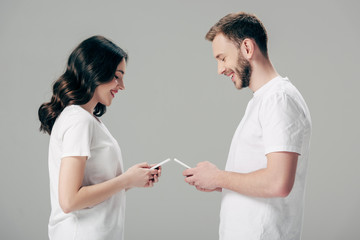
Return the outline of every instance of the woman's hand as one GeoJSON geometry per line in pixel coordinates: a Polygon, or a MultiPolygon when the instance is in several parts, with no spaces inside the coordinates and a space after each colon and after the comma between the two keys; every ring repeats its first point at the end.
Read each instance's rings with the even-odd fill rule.
{"type": "Polygon", "coordinates": [[[124,173],[124,177],[126,176],[128,179],[128,184],[127,188],[138,187],[152,187],[154,182],[158,182],[158,170],[156,169],[151,170],[149,165],[146,163],[141,163],[135,165],[130,168],[124,173]]]}
{"type": "MultiPolygon", "coordinates": [[[[162,168],[161,166],[160,166],[156,168],[158,171],[158,173],[154,175],[153,174],[154,179],[153,182],[156,183],[160,180],[157,179],[161,176],[162,168]]],[[[149,167],[152,167],[156,165],[157,164],[153,164],[149,167]]]]}

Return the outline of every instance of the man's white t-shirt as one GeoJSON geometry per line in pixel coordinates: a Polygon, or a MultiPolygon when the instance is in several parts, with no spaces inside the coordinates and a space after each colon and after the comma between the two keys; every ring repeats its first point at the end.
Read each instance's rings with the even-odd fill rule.
{"type": "Polygon", "coordinates": [[[103,202],[91,207],[79,210],[66,214],[62,210],[59,204],[58,188],[61,159],[68,156],[87,156],[85,171],[82,186],[87,186],[97,184],[111,179],[123,173],[123,165],[121,151],[117,142],[112,136],[103,123],[81,107],[76,105],[72,105],[65,108],[56,120],[51,133],[49,148],[49,170],[50,184],[51,206],[51,214],[48,227],[49,238],[53,240],[102,240],[123,239],[125,210],[125,191],[123,190],[103,202]]]}
{"type": "Polygon", "coordinates": [[[291,193],[286,198],[259,198],[246,196],[224,188],[221,206],[219,235],[221,240],[299,240],[301,235],[304,201],[305,180],[309,155],[311,128],[311,120],[308,108],[303,98],[297,89],[292,85],[288,79],[278,76],[267,83],[255,92],[247,107],[245,114],[233,137],[225,170],[240,173],[247,173],[266,168],[267,164],[266,154],[279,151],[294,152],[299,154],[295,180],[291,193]]]}

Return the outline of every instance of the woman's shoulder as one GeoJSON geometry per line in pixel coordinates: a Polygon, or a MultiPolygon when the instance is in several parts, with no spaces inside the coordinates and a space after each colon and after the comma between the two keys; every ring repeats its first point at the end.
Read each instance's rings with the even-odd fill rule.
{"type": "Polygon", "coordinates": [[[94,120],[94,117],[88,112],[80,106],[78,105],[71,105],[66,107],[65,107],[59,117],[62,118],[66,118],[67,120],[80,121],[90,121],[94,120]]]}
{"type": "Polygon", "coordinates": [[[80,106],[78,105],[72,105],[64,108],[64,109],[56,120],[54,128],[56,124],[56,127],[64,131],[69,128],[76,125],[93,125],[96,120],[92,115],[80,106]]]}

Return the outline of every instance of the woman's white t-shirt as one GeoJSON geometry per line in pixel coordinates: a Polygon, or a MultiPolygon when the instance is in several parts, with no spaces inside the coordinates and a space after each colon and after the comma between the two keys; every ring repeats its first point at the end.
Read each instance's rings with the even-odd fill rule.
{"type": "Polygon", "coordinates": [[[65,108],[56,120],[51,133],[49,148],[49,159],[48,157],[50,184],[51,206],[51,215],[49,221],[48,231],[50,239],[68,240],[72,239],[77,240],[123,239],[125,210],[125,189],[119,192],[103,202],[91,207],[79,210],[66,214],[63,212],[59,204],[58,188],[61,159],[70,156],[87,156],[85,171],[82,186],[87,186],[97,184],[111,179],[123,173],[123,165],[121,151],[117,142],[112,136],[103,123],[97,119],[81,107],[77,105],[72,105],[65,108]]]}

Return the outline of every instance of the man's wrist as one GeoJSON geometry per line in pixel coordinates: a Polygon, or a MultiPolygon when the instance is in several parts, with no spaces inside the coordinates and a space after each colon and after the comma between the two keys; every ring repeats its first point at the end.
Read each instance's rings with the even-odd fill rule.
{"type": "Polygon", "coordinates": [[[214,175],[215,183],[216,188],[223,188],[223,180],[225,172],[224,170],[218,170],[218,171],[216,175],[215,177],[214,175]]]}

